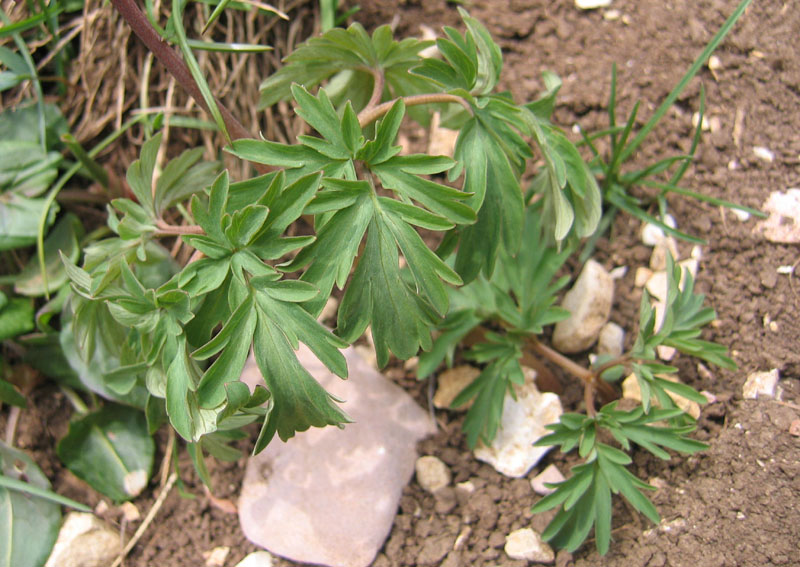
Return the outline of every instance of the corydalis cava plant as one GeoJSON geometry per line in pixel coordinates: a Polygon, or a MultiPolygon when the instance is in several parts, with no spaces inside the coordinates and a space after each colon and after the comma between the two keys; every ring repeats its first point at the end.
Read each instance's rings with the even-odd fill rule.
{"type": "Polygon", "coordinates": [[[154,428],[165,414],[176,431],[192,444],[211,434],[259,419],[263,425],[254,451],[262,450],[276,433],[284,440],[311,426],[342,425],[349,419],[295,358],[299,341],[307,345],[333,373],[346,378],[347,368],[340,349],[360,337],[370,325],[381,367],[392,353],[403,360],[432,347],[431,330],[449,312],[448,288],[493,273],[499,257],[516,254],[522,245],[525,205],[519,179],[532,157],[544,158],[541,206],[548,241],[561,242],[592,234],[600,215],[599,187],[573,145],[548,121],[559,82],[546,74],[548,90],[540,100],[521,105],[496,89],[502,66],[501,52],[483,26],[462,11],[466,31],[444,28],[446,37],[435,42],[444,59],[422,59],[418,53],[431,43],[409,39],[397,42],[385,25],[369,36],[358,23],[310,40],[287,58],[287,65],[262,85],[263,105],[291,96],[297,113],[317,134],[299,136],[297,144],[287,145],[265,140],[237,140],[228,151],[241,158],[278,169],[272,173],[233,183],[223,171],[209,185],[209,164],[196,163],[198,155],[181,155],[153,182],[159,135],[148,141],[127,175],[134,198],[112,201],[108,225],[117,236],[93,245],[81,267],[66,261],[74,293],[67,309],[75,350],[87,362],[101,354],[120,364],[102,373],[103,389],[143,406],[154,428]],[[395,141],[405,115],[424,122],[432,107],[442,112],[447,124],[460,130],[454,156],[402,155],[395,141]],[[334,333],[315,320],[335,286],[344,290],[334,333]],[[194,261],[184,266],[174,264],[159,241],[177,236],[195,251],[194,261]],[[252,394],[238,379],[251,349],[267,384],[252,394]],[[313,236],[287,236],[287,230],[302,214],[313,220],[313,236]],[[444,233],[442,245],[432,252],[416,229],[444,233]],[[177,174],[198,180],[190,189],[172,182],[177,174]],[[179,213],[189,217],[186,224],[172,224],[179,213]],[[328,79],[328,87],[308,91],[328,79]],[[436,178],[446,174],[451,186],[436,178]]]}

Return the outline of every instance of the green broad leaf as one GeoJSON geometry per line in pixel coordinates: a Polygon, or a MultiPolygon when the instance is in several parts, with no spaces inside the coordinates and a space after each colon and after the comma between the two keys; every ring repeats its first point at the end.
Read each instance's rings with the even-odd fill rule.
{"type": "Polygon", "coordinates": [[[14,338],[20,335],[28,332],[34,330],[34,309],[32,300],[23,298],[12,297],[0,310],[0,341],[14,338]]]}
{"type": "Polygon", "coordinates": [[[493,40],[487,29],[477,20],[469,16],[468,12],[462,8],[458,7],[459,13],[474,41],[477,51],[477,81],[472,90],[479,94],[487,94],[493,91],[499,80],[502,69],[502,53],[500,47],[493,40]]]}
{"type": "MultiPolygon", "coordinates": [[[[29,198],[14,192],[0,193],[0,251],[7,250],[29,246],[35,243],[38,233],[38,223],[48,204],[47,200],[43,198],[29,198]]],[[[45,226],[49,227],[54,221],[59,207],[54,203],[48,211],[45,226]]]]}
{"type": "Polygon", "coordinates": [[[40,146],[44,146],[48,151],[61,149],[61,136],[69,131],[69,127],[67,121],[63,116],[58,106],[50,103],[44,103],[45,135],[45,144],[40,139],[39,121],[40,117],[38,104],[33,103],[0,112],[0,140],[17,142],[22,141],[35,143],[40,146]]]}
{"type": "Polygon", "coordinates": [[[197,400],[196,389],[202,378],[202,374],[196,363],[189,357],[185,340],[180,340],[178,344],[175,356],[167,369],[166,407],[170,422],[178,434],[182,436],[186,441],[197,442],[202,436],[215,430],[217,413],[214,409],[201,408],[197,400]]]}
{"type": "Polygon", "coordinates": [[[542,93],[538,99],[524,106],[535,115],[537,119],[547,122],[551,117],[555,107],[555,98],[562,85],[561,77],[550,71],[543,71],[542,77],[546,90],[542,93]]]}
{"type": "Polygon", "coordinates": [[[129,185],[132,191],[143,208],[151,218],[158,218],[159,215],[154,206],[154,198],[153,175],[155,168],[158,151],[161,143],[162,134],[159,132],[146,142],[142,146],[139,159],[133,162],[128,169],[126,177],[129,185]]]}
{"type": "Polygon", "coordinates": [[[157,181],[153,198],[156,216],[160,217],[168,209],[172,206],[187,199],[192,195],[201,191],[206,187],[212,184],[220,169],[220,163],[215,161],[211,162],[200,161],[204,150],[200,148],[195,148],[183,152],[179,157],[172,160],[167,164],[157,181]]]}
{"type": "MultiPolygon", "coordinates": [[[[304,343],[331,372],[343,378],[347,378],[347,364],[339,349],[346,347],[347,343],[334,335],[324,327],[297,302],[303,299],[295,293],[300,289],[308,290],[304,282],[285,282],[259,289],[256,293],[256,301],[264,317],[269,317],[282,332],[295,351],[299,346],[298,342],[304,343]],[[293,295],[287,292],[294,287],[293,295]]],[[[259,283],[255,277],[253,286],[258,287],[259,283]]]]}
{"type": "Polygon", "coordinates": [[[340,426],[351,421],[345,413],[334,404],[335,399],[325,391],[299,362],[291,344],[270,313],[266,312],[259,302],[256,309],[258,317],[254,340],[254,351],[257,364],[263,376],[271,397],[271,410],[267,414],[253,452],[258,453],[268,445],[276,433],[285,442],[296,433],[304,431],[311,427],[322,427],[328,425],[340,426]]]}
{"type": "MultiPolygon", "coordinates": [[[[465,125],[459,136],[455,152],[456,159],[464,165],[465,175],[464,190],[472,195],[466,202],[477,213],[477,222],[461,230],[459,248],[454,267],[466,282],[473,280],[481,270],[489,277],[493,272],[499,248],[503,247],[512,256],[520,248],[524,209],[523,199],[516,172],[502,143],[497,137],[496,131],[503,123],[486,114],[477,113],[475,117],[465,125]]],[[[519,137],[515,132],[506,132],[506,137],[519,137]]]]}
{"type": "Polygon", "coordinates": [[[0,378],[0,402],[26,409],[27,405],[24,395],[23,397],[12,384],[0,378]]]}
{"type": "MultiPolygon", "coordinates": [[[[292,262],[282,268],[287,271],[293,271],[309,265],[301,279],[310,283],[319,289],[319,299],[305,306],[315,315],[319,314],[335,283],[340,289],[344,287],[349,275],[360,244],[373,216],[374,206],[372,191],[368,183],[360,181],[325,181],[332,188],[319,194],[318,198],[333,193],[335,197],[344,197],[333,206],[344,205],[336,209],[322,227],[318,227],[315,241],[301,250],[292,262]]],[[[309,205],[314,206],[315,200],[309,205]]]]}
{"type": "MultiPolygon", "coordinates": [[[[338,73],[348,72],[340,89],[346,92],[348,99],[366,102],[370,97],[372,82],[371,68],[381,68],[387,76],[401,78],[399,84],[387,79],[387,86],[391,96],[396,97],[409,93],[396,90],[414,83],[410,78],[402,78],[403,74],[408,75],[408,69],[419,62],[418,52],[433,44],[428,41],[421,41],[410,38],[399,41],[393,40],[390,26],[379,26],[370,37],[359,23],[354,23],[345,30],[336,28],[326,31],[322,36],[311,38],[296,48],[285,60],[285,65],[261,84],[261,96],[258,108],[264,108],[289,97],[292,84],[298,84],[310,89],[338,73]]],[[[360,104],[355,110],[361,110],[360,104]]]]}
{"type": "Polygon", "coordinates": [[[362,334],[370,322],[379,366],[384,366],[389,360],[389,350],[402,359],[407,359],[415,355],[420,347],[427,351],[431,346],[430,330],[438,319],[410,287],[402,281],[396,240],[388,220],[381,215],[375,215],[370,222],[369,231],[360,261],[345,292],[338,313],[338,333],[346,342],[353,342],[362,334]]]}
{"type": "Polygon", "coordinates": [[[138,496],[147,485],[152,469],[155,450],[155,444],[149,433],[145,416],[141,411],[128,407],[110,404],[97,411],[73,421],[66,436],[59,441],[56,450],[60,459],[72,473],[86,482],[96,490],[116,502],[126,501],[138,496]]]}
{"type": "MultiPolygon", "coordinates": [[[[301,177],[323,171],[325,176],[341,178],[346,176],[355,177],[348,174],[352,169],[352,163],[347,157],[341,158],[332,158],[307,145],[286,145],[264,140],[236,140],[227,151],[245,160],[277,167],[285,168],[287,182],[293,182],[301,177]]],[[[305,138],[306,143],[310,138],[305,138]]]]}
{"type": "Polygon", "coordinates": [[[384,117],[377,122],[375,138],[365,143],[356,156],[370,166],[378,165],[392,158],[401,152],[402,147],[393,145],[395,141],[405,113],[405,105],[402,99],[398,99],[384,117]]]}
{"type": "Polygon", "coordinates": [[[203,351],[207,357],[221,349],[221,353],[211,366],[205,371],[197,389],[198,402],[202,407],[211,408],[219,406],[224,400],[226,396],[224,384],[239,380],[251,348],[256,324],[256,315],[252,298],[248,298],[233,313],[222,329],[210,342],[193,354],[194,358],[199,358],[198,352],[203,351]],[[209,350],[208,345],[214,345],[213,349],[209,350]]]}
{"type": "MultiPolygon", "coordinates": [[[[321,153],[335,159],[347,159],[353,157],[363,142],[358,121],[351,105],[345,108],[344,116],[341,120],[327,95],[325,89],[320,89],[317,96],[313,96],[304,87],[297,85],[292,85],[292,94],[297,104],[296,114],[302,118],[322,136],[324,140],[312,139],[316,140],[312,147],[321,153]]],[[[304,137],[299,141],[306,145],[310,145],[312,138],[304,137]]]]}
{"type": "Polygon", "coordinates": [[[69,214],[61,219],[50,232],[44,242],[44,250],[47,288],[45,286],[37,259],[32,257],[20,274],[14,285],[15,292],[21,295],[36,297],[54,292],[68,281],[67,271],[58,253],[62,254],[72,262],[78,262],[81,250],[79,241],[82,237],[84,232],[82,224],[76,216],[69,214]]]}
{"type": "Polygon", "coordinates": [[[45,563],[57,538],[61,519],[60,505],[54,501],[7,487],[6,479],[30,486],[41,492],[50,493],[51,485],[40,469],[28,455],[5,444],[0,441],[0,511],[4,520],[0,523],[0,567],[39,567],[45,563]]]}
{"type": "Polygon", "coordinates": [[[58,153],[45,151],[39,142],[14,140],[0,140],[0,192],[12,192],[20,196],[31,198],[41,195],[52,183],[58,174],[57,167],[62,158],[58,153]]]}
{"type": "Polygon", "coordinates": [[[450,366],[455,349],[468,334],[483,321],[472,308],[458,311],[451,312],[437,328],[439,335],[434,341],[432,348],[426,352],[420,353],[416,376],[421,380],[431,375],[446,358],[450,366]]]}
{"type": "Polygon", "coordinates": [[[419,155],[396,156],[372,167],[372,171],[379,179],[384,187],[393,191],[399,195],[424,205],[429,211],[447,219],[454,224],[465,224],[475,222],[476,216],[472,208],[464,202],[470,195],[461,191],[431,181],[418,176],[440,173],[452,169],[454,162],[448,158],[419,155]]]}

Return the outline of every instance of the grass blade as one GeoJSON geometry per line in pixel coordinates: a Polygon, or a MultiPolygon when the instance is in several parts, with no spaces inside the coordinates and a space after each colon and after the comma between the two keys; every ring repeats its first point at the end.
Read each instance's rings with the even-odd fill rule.
{"type": "Polygon", "coordinates": [[[752,0],[743,0],[736,9],[726,21],[673,89],[658,108],[650,119],[621,153],[620,161],[624,161],[635,151],[672,105],[691,80],[705,63],[750,4],[752,0]]]}
{"type": "Polygon", "coordinates": [[[4,475],[0,475],[0,486],[8,489],[26,493],[55,503],[73,508],[82,512],[92,513],[92,509],[85,505],[51,491],[43,489],[28,483],[4,475]]]}

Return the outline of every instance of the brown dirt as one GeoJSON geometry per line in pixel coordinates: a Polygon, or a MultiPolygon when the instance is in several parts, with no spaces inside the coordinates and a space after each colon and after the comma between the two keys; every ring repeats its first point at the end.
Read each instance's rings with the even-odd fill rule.
{"type": "MultiPolygon", "coordinates": [[[[740,369],[733,372],[717,370],[701,375],[692,361],[678,360],[684,381],[715,394],[719,401],[704,408],[696,437],[711,444],[711,449],[694,457],[661,461],[644,454],[635,454],[633,473],[660,486],[653,498],[665,522],[655,527],[617,502],[611,552],[601,559],[590,542],[574,554],[558,552],[558,566],[734,566],[800,565],[800,438],[789,435],[789,424],[800,417],[800,298],[794,280],[775,272],[778,266],[795,264],[800,256],[798,246],[773,244],[751,234],[755,221],[740,222],[733,214],[693,201],[673,199],[670,204],[679,226],[707,239],[697,283],[720,316],[709,337],[730,347],[740,369]],[[781,369],[783,400],[743,401],[740,393],[747,373],[773,368],[781,369]]],[[[604,126],[611,62],[618,64],[621,112],[642,100],[640,116],[646,120],[737,3],[728,0],[614,1],[621,18],[607,21],[601,11],[581,12],[568,0],[493,0],[468,7],[498,39],[506,56],[505,83],[518,100],[532,97],[540,88],[540,71],[550,68],[565,79],[555,120],[568,131],[576,121],[589,131],[604,126]]],[[[641,161],[686,150],[701,82],[706,88],[709,116],[720,118],[720,131],[706,135],[685,183],[691,189],[758,208],[770,192],[800,185],[800,58],[795,48],[800,12],[782,1],[756,1],[717,53],[722,65],[715,75],[704,68],[639,154],[641,161]],[[776,153],[772,164],[754,157],[753,146],[764,146],[776,153]]],[[[421,444],[420,453],[437,455],[452,468],[454,482],[471,480],[477,489],[468,500],[446,490],[434,499],[413,482],[405,490],[394,526],[375,566],[416,565],[524,565],[508,559],[503,550],[506,533],[521,527],[545,528],[548,518],[528,513],[537,499],[527,479],[508,480],[470,456],[460,433],[460,416],[440,411],[441,433],[421,444]]],[[[129,567],[203,565],[202,553],[216,546],[232,547],[226,565],[233,565],[254,548],[239,532],[237,519],[210,505],[188,463],[181,466],[191,500],[172,492],[157,519],[126,562],[129,567]]],[[[34,393],[31,410],[23,412],[17,444],[32,453],[61,493],[93,504],[99,499],[64,471],[52,454],[52,445],[65,431],[69,405],[46,387],[34,393]]],[[[638,222],[620,216],[609,238],[601,241],[596,257],[608,267],[628,265],[628,274],[618,282],[613,319],[631,332],[641,292],[632,286],[635,267],[646,264],[650,252],[637,238],[638,222]]],[[[398,13],[400,33],[418,33],[418,25],[459,25],[454,5],[443,1],[379,1],[361,3],[359,19],[372,26],[388,22],[398,13]]],[[[234,499],[244,468],[242,463],[210,467],[217,497],[234,499]]],[[[426,388],[396,369],[391,373],[426,404],[426,388]]],[[[553,462],[566,473],[574,458],[551,453],[528,477],[553,462]]],[[[581,396],[576,387],[568,385],[564,403],[576,406],[581,396]]],[[[154,501],[152,492],[135,502],[144,513],[154,501]]],[[[277,559],[278,566],[294,565],[277,559]]]]}

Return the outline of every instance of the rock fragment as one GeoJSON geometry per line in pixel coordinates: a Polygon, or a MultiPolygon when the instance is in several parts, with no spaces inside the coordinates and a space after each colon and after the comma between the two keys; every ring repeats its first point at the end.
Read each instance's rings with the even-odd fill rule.
{"type": "MultiPolygon", "coordinates": [[[[352,348],[343,351],[348,363],[349,379],[344,381],[330,373],[304,345],[297,353],[302,364],[330,393],[343,400],[342,408],[355,421],[341,430],[334,428],[312,428],[283,443],[276,439],[262,453],[249,459],[238,507],[242,529],[248,539],[272,552],[298,562],[328,565],[332,567],[367,567],[374,559],[391,528],[403,488],[411,478],[416,460],[416,442],[436,430],[428,415],[408,394],[375,371],[352,348]]],[[[248,383],[261,378],[251,358],[241,379],[248,383]]]]}
{"type": "Polygon", "coordinates": [[[764,212],[768,214],[768,218],[759,222],[754,230],[762,235],[768,240],[778,243],[795,243],[800,242],[800,188],[790,188],[784,193],[778,191],[772,192],[763,207],[764,212]]]}
{"type": "Polygon", "coordinates": [[[235,567],[272,567],[273,563],[273,557],[268,551],[258,551],[249,554],[242,559],[235,567]]]}
{"type": "Polygon", "coordinates": [[[563,411],[559,397],[552,393],[540,393],[533,380],[526,380],[523,385],[515,387],[517,400],[506,392],[500,428],[494,441],[491,446],[480,445],[473,451],[476,458],[490,464],[499,472],[510,477],[523,477],[552,447],[534,447],[533,443],[550,432],[544,427],[558,420],[563,411]]]}
{"type": "Polygon", "coordinates": [[[624,347],[624,342],[625,332],[620,326],[610,321],[603,326],[599,334],[597,348],[597,354],[606,354],[614,357],[618,357],[622,355],[624,347]]]}
{"type": "MultiPolygon", "coordinates": [[[[481,372],[478,368],[467,365],[460,365],[444,371],[437,376],[437,388],[433,398],[433,403],[436,408],[441,409],[455,409],[450,407],[453,401],[461,391],[474,381],[481,372]]],[[[470,403],[458,408],[454,408],[461,411],[468,409],[472,403],[470,403]]]]}
{"type": "Polygon", "coordinates": [[[572,288],[564,297],[561,306],[570,311],[570,317],[556,324],[553,336],[553,345],[563,353],[576,353],[588,349],[597,340],[600,330],[608,320],[613,301],[614,285],[613,281],[603,266],[593,260],[589,260],[585,265],[578,279],[572,288]]]}
{"type": "Polygon", "coordinates": [[[418,458],[415,464],[415,469],[417,481],[422,488],[430,493],[435,493],[450,484],[451,478],[451,473],[447,465],[436,456],[428,455],[418,458]]]}
{"type": "Polygon", "coordinates": [[[202,554],[205,561],[206,567],[223,567],[230,551],[230,547],[224,546],[219,546],[207,551],[202,554]]]}
{"type": "Polygon", "coordinates": [[[114,561],[123,549],[119,534],[103,521],[90,513],[70,512],[67,516],[62,526],[55,544],[45,567],[106,567],[114,561]]]}
{"type": "Polygon", "coordinates": [[[749,374],[743,387],[743,396],[745,399],[774,398],[776,394],[776,390],[780,375],[778,369],[773,369],[769,371],[755,372],[749,374]]]}
{"type": "Polygon", "coordinates": [[[534,492],[541,495],[548,495],[556,491],[552,488],[548,488],[545,484],[553,484],[563,482],[565,478],[558,468],[555,465],[551,464],[530,481],[534,492]]]}
{"type": "Polygon", "coordinates": [[[513,531],[506,537],[506,541],[504,549],[509,558],[517,560],[523,560],[532,562],[549,564],[554,562],[555,556],[553,549],[546,543],[542,540],[540,535],[530,528],[524,528],[513,531]]]}
{"type": "Polygon", "coordinates": [[[611,0],[575,0],[575,4],[579,9],[586,10],[590,10],[610,6],[611,4],[611,0]]]}

